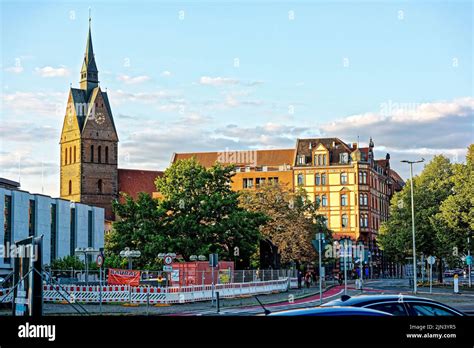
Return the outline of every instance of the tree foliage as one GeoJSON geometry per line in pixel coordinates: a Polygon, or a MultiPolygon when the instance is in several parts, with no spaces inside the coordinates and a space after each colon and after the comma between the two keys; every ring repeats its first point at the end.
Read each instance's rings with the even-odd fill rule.
{"type": "MultiPolygon", "coordinates": [[[[466,251],[467,236],[474,226],[474,213],[473,209],[474,193],[473,165],[472,161],[474,148],[472,144],[468,151],[466,164],[451,164],[448,158],[441,155],[435,157],[426,165],[421,174],[413,178],[414,191],[416,242],[417,253],[436,256],[438,260],[445,259],[448,263],[459,262],[461,255],[452,250],[466,251]]],[[[386,256],[394,261],[404,263],[407,256],[411,256],[412,241],[411,190],[409,180],[402,191],[395,194],[392,199],[390,210],[390,219],[381,225],[379,240],[386,256]]]]}
{"type": "Polygon", "coordinates": [[[311,242],[315,237],[315,232],[324,232],[329,239],[329,232],[324,222],[324,217],[317,213],[318,206],[310,201],[305,190],[299,189],[295,192],[291,192],[288,188],[278,183],[267,183],[262,185],[255,190],[247,190],[243,192],[240,198],[241,206],[248,210],[263,213],[268,216],[267,222],[259,228],[263,237],[272,241],[278,248],[283,263],[287,263],[292,261],[307,262],[314,262],[316,255],[311,242]]]}

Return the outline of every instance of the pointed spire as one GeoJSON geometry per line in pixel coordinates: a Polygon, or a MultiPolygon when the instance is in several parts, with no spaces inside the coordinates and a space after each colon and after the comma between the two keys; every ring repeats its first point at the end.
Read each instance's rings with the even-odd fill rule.
{"type": "Polygon", "coordinates": [[[80,85],[82,89],[89,91],[98,86],[98,72],[96,64],[93,50],[91,30],[91,13],[89,7],[89,28],[86,46],[83,63],[81,71],[81,80],[80,85]]]}

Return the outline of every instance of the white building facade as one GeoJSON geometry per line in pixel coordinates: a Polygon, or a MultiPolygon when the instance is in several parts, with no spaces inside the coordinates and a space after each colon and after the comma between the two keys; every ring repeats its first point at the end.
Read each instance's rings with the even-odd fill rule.
{"type": "MultiPolygon", "coordinates": [[[[75,248],[79,247],[83,248],[92,247],[96,249],[104,247],[104,209],[40,194],[34,194],[14,188],[0,187],[0,224],[1,228],[0,241],[3,251],[10,250],[10,246],[16,242],[31,236],[43,236],[43,265],[48,265],[55,259],[74,254],[75,248]]],[[[7,254],[0,256],[0,272],[5,273],[12,269],[15,261],[7,254]]]]}

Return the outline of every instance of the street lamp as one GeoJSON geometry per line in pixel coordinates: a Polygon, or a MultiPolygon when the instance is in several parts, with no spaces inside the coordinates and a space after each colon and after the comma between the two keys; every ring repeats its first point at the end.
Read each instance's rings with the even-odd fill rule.
{"type": "Polygon", "coordinates": [[[412,224],[412,229],[413,251],[413,261],[414,283],[414,294],[418,293],[417,292],[417,283],[416,260],[416,255],[415,232],[415,223],[414,206],[414,202],[413,179],[413,164],[415,163],[419,163],[424,162],[424,161],[423,157],[422,159],[418,161],[413,161],[403,160],[400,162],[410,164],[410,174],[411,196],[411,202],[412,224]]]}
{"type": "Polygon", "coordinates": [[[137,250],[130,250],[129,246],[128,248],[127,246],[125,249],[120,252],[120,256],[128,259],[128,268],[131,269],[132,269],[132,260],[133,258],[137,258],[141,256],[141,252],[137,250]]]}
{"type": "Polygon", "coordinates": [[[75,250],[75,255],[83,254],[84,255],[85,263],[85,281],[87,284],[88,280],[88,255],[92,255],[100,253],[100,250],[89,247],[85,248],[77,247],[75,250]]]}

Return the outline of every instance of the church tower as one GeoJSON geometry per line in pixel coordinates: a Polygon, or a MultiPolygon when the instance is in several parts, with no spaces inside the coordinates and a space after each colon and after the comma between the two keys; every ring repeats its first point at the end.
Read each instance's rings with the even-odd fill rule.
{"type": "Polygon", "coordinates": [[[98,71],[94,56],[91,33],[91,20],[89,17],[89,28],[85,53],[81,71],[80,88],[70,88],[60,141],[61,158],[60,169],[60,197],[66,199],[105,208],[105,217],[109,220],[113,220],[111,205],[112,200],[118,197],[118,135],[115,127],[112,113],[108,98],[107,93],[101,90],[98,78],[98,71]]]}

